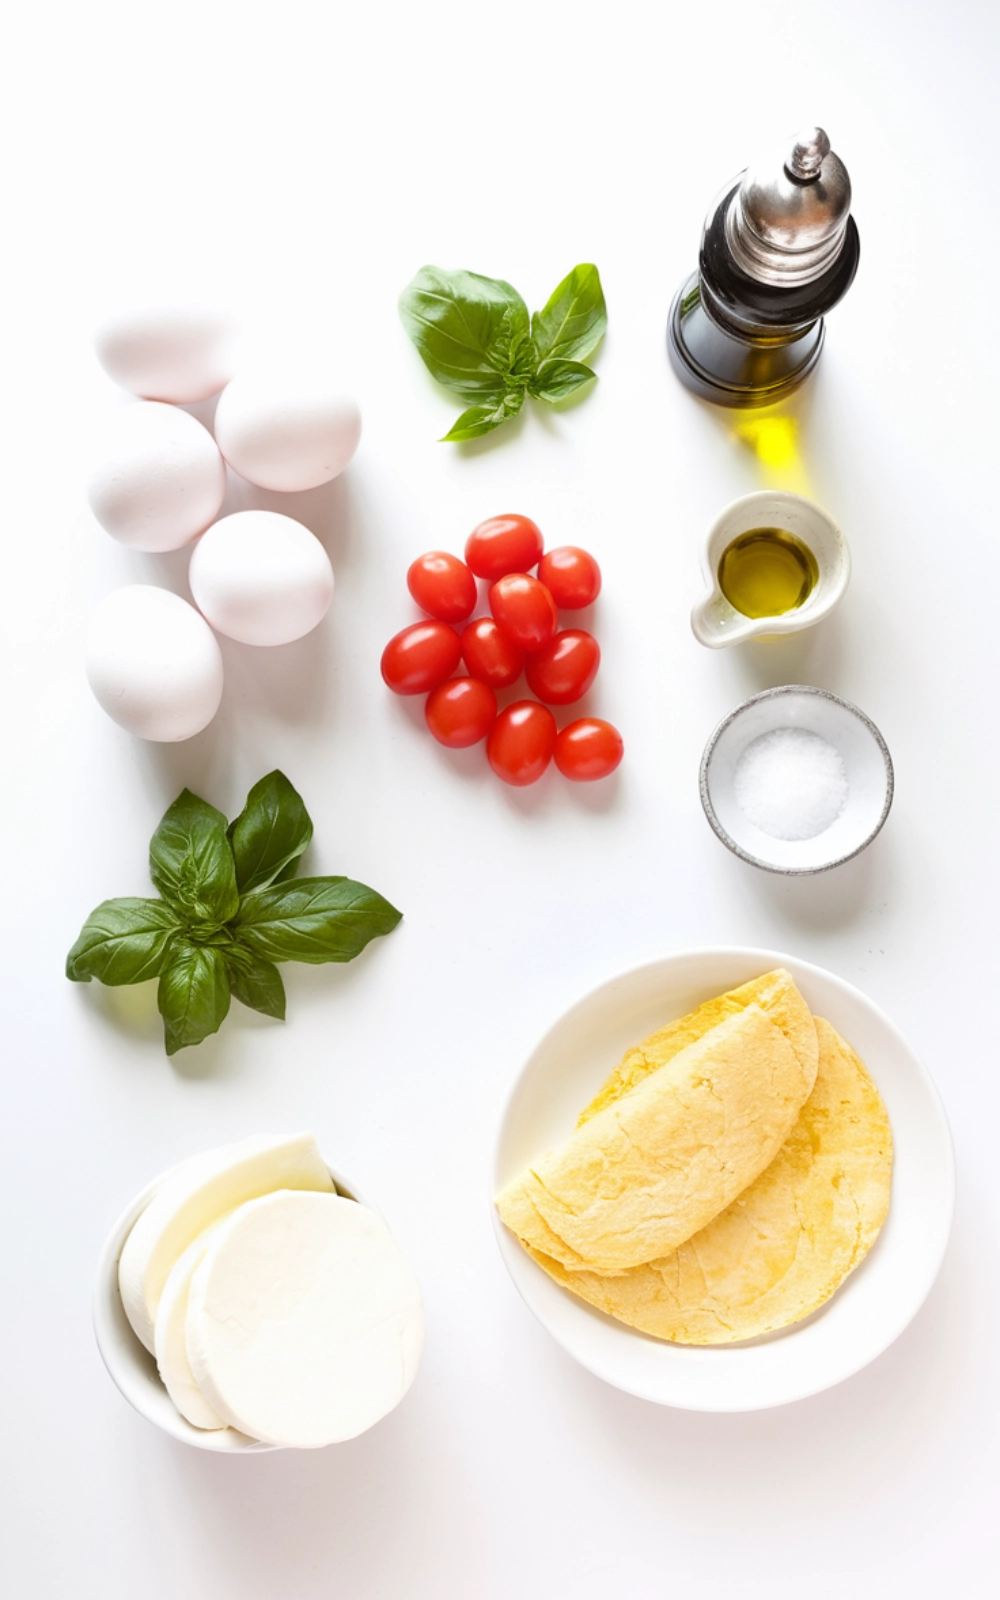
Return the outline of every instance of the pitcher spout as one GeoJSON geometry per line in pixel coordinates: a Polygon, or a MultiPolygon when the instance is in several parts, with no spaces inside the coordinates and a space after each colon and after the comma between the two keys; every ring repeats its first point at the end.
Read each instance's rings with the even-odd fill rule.
{"type": "Polygon", "coordinates": [[[723,648],[758,630],[758,625],[737,611],[719,590],[713,588],[693,608],[691,614],[691,625],[693,633],[700,643],[709,648],[723,648]]]}

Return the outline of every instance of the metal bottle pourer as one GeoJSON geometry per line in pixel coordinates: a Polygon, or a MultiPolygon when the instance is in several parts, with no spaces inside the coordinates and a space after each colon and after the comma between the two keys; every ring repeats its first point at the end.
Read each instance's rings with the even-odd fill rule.
{"type": "Polygon", "coordinates": [[[815,127],[799,134],[778,171],[749,169],[731,181],[706,218],[697,271],[686,280],[673,300],[668,327],[668,348],[675,371],[686,386],[705,399],[731,407],[760,407],[782,398],[801,383],[819,359],[825,332],[823,317],[845,294],[857,270],[860,248],[857,226],[850,214],[851,188],[848,174],[823,129],[815,127]]]}

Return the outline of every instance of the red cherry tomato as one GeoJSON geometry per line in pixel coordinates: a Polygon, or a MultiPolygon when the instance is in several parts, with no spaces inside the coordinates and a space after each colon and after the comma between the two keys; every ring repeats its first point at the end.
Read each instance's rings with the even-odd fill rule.
{"type": "Polygon", "coordinates": [[[492,582],[513,572],[527,572],[536,566],[543,553],[543,538],[536,524],[528,518],[513,513],[488,519],[477,526],[467,540],[465,552],[466,562],[476,576],[492,582]]]}
{"type": "Polygon", "coordinates": [[[386,646],[381,659],[381,670],[384,681],[393,692],[404,695],[426,693],[451,676],[458,664],[461,653],[461,642],[455,630],[443,622],[435,621],[414,624],[402,630],[386,646]]]}
{"type": "Polygon", "coordinates": [[[487,757],[494,773],[505,782],[514,786],[525,786],[538,781],[550,763],[556,742],[556,725],[552,713],[545,707],[533,701],[519,701],[505,709],[494,722],[487,741],[487,757]]]}
{"type": "Polygon", "coordinates": [[[538,650],[554,637],[558,626],[558,615],[554,600],[548,590],[535,578],[522,573],[512,573],[501,578],[490,588],[489,601],[491,612],[503,632],[514,645],[528,652],[538,650]]]}
{"type": "Polygon", "coordinates": [[[549,589],[560,609],[577,609],[590,605],[601,591],[601,573],[597,561],[585,551],[577,547],[567,546],[558,548],[545,554],[539,566],[538,577],[549,589]]]}
{"type": "Polygon", "coordinates": [[[528,686],[539,699],[553,705],[566,705],[579,700],[593,684],[600,662],[600,649],[594,637],[584,630],[571,629],[558,632],[549,644],[529,656],[526,668],[528,686]]]}
{"type": "Polygon", "coordinates": [[[446,623],[458,623],[470,616],[476,604],[477,590],[475,579],[467,566],[456,557],[444,551],[431,551],[416,559],[409,568],[407,574],[407,586],[412,597],[421,608],[432,616],[446,623]]]}
{"type": "Polygon", "coordinates": [[[425,709],[426,722],[431,733],[440,743],[450,748],[466,748],[485,738],[497,716],[496,694],[488,684],[470,677],[458,677],[441,684],[429,694],[425,709]]]}
{"type": "Polygon", "coordinates": [[[555,743],[554,756],[559,771],[571,781],[592,781],[606,777],[616,769],[622,760],[624,748],[621,736],[611,724],[601,719],[583,718],[570,724],[559,732],[555,743]]]}
{"type": "Polygon", "coordinates": [[[512,643],[500,629],[493,617],[482,617],[471,622],[463,631],[461,637],[462,656],[470,675],[497,689],[507,688],[514,684],[521,675],[524,659],[523,652],[512,643]]]}

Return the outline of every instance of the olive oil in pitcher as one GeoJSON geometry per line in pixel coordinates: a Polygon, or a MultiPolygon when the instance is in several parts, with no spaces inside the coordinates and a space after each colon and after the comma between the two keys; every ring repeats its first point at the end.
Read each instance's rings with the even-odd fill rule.
{"type": "Polygon", "coordinates": [[[799,607],[806,601],[820,578],[814,553],[792,533],[774,527],[752,529],[734,539],[723,552],[718,569],[719,586],[729,603],[744,616],[754,619],[782,615],[799,607]]]}

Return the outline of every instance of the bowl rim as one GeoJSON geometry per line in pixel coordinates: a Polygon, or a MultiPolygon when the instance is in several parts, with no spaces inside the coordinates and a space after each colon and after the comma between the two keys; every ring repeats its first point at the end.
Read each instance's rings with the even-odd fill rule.
{"type": "MultiPolygon", "coordinates": [[[[142,1358],[156,1362],[135,1335],[127,1321],[118,1286],[118,1261],[128,1233],[159,1187],[188,1164],[191,1155],[170,1166],[147,1183],[121,1211],[106,1236],[99,1252],[91,1300],[92,1323],[99,1354],[114,1385],[139,1415],[166,1435],[194,1448],[227,1455],[269,1452],[291,1447],[255,1440],[230,1427],[219,1430],[198,1430],[178,1412],[167,1421],[143,1405],[143,1396],[154,1384],[158,1393],[167,1394],[160,1378],[141,1369],[142,1358]],[[126,1324],[133,1347],[134,1361],[122,1352],[122,1320],[126,1324]]],[[[336,1193],[382,1215],[351,1177],[322,1157],[335,1186],[336,1193]]],[[[205,1152],[195,1150],[194,1157],[205,1152]]]]}
{"type": "MultiPolygon", "coordinates": [[[[921,1310],[938,1277],[952,1234],[956,1195],[956,1163],[953,1137],[943,1098],[930,1071],[886,1012],[860,988],[827,968],[784,952],[747,945],[705,945],[670,949],[626,967],[618,968],[580,993],[560,1013],[525,1055],[505,1094],[492,1145],[487,1202],[494,1235],[502,1262],[521,1300],[551,1338],[594,1377],[640,1399],[674,1409],[727,1414],[769,1409],[803,1400],[839,1385],[873,1362],[895,1343],[921,1310]],[[723,961],[748,959],[764,970],[784,966],[798,982],[797,970],[831,984],[876,1019],[905,1054],[932,1103],[943,1137],[947,1209],[935,1254],[928,1263],[923,1290],[900,1322],[862,1360],[852,1362],[835,1376],[795,1387],[794,1392],[744,1405],[723,1404],[712,1406],[652,1395],[644,1387],[619,1381],[564,1340],[511,1267],[507,1248],[524,1250],[500,1219],[495,1199],[501,1182],[500,1159],[508,1121],[527,1072],[550,1041],[580,1007],[597,995],[641,974],[688,961],[708,959],[723,961]]],[[[713,1347],[675,1346],[616,1322],[616,1326],[640,1340],[711,1357],[715,1353],[713,1347]]],[[[780,1338],[794,1338],[798,1330],[810,1326],[813,1316],[778,1332],[780,1338]]],[[[774,1338],[770,1335],[761,1340],[720,1348],[730,1355],[774,1338]]],[[[580,1303],[585,1313],[603,1318],[604,1314],[580,1303]]],[[[570,1291],[557,1284],[558,1293],[573,1299],[570,1291]]]]}
{"type": "Polygon", "coordinates": [[[886,741],[874,721],[858,706],[833,692],[813,685],[787,684],[763,690],[741,702],[720,721],[707,741],[699,766],[699,789],[702,806],[709,824],[722,843],[741,860],[760,869],[784,876],[811,876],[841,866],[863,852],[879,834],[889,814],[894,799],[894,767],[886,741]],[[724,732],[751,707],[761,702],[782,697],[791,694],[811,695],[833,702],[857,718],[866,728],[880,751],[885,769],[886,787],[882,810],[873,828],[855,848],[832,860],[815,866],[795,867],[782,866],[749,853],[731,837],[718,818],[711,797],[709,774],[717,743],[724,732]]]}

